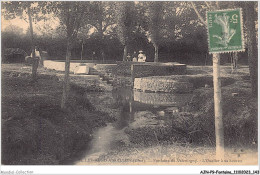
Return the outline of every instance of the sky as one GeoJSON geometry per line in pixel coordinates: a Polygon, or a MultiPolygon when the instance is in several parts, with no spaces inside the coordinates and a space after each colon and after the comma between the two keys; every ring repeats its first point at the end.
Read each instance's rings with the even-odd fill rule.
{"type": "MultiPolygon", "coordinates": [[[[29,27],[29,22],[27,22],[23,19],[17,18],[17,17],[13,19],[9,20],[4,19],[4,18],[1,14],[1,31],[5,31],[6,27],[10,25],[17,26],[23,29],[23,31],[24,35],[29,27]]],[[[51,16],[50,16],[48,20],[44,22],[45,21],[40,21],[36,23],[33,23],[33,29],[36,34],[40,34],[41,33],[38,28],[45,25],[49,25],[54,29],[59,25],[59,21],[51,16]]]]}
{"type": "Polygon", "coordinates": [[[1,30],[4,31],[7,26],[11,25],[15,25],[20,27],[23,28],[23,29],[24,34],[29,26],[29,24],[25,22],[25,21],[18,18],[17,18],[10,20],[5,20],[3,16],[1,16],[1,30]]]}
{"type": "MultiPolygon", "coordinates": [[[[9,25],[16,26],[17,26],[23,29],[23,34],[26,34],[26,32],[29,27],[29,23],[24,20],[25,19],[16,18],[9,20],[4,19],[3,15],[2,17],[1,15],[1,31],[5,31],[6,27],[11,26],[9,25]]],[[[45,21],[40,21],[36,23],[33,23],[33,30],[35,34],[41,35],[43,33],[39,30],[40,28],[42,29],[44,25],[47,26],[51,27],[53,29],[57,28],[59,24],[59,20],[57,18],[53,18],[53,16],[49,16],[49,18],[48,20],[44,22],[45,21]]],[[[88,35],[90,35],[95,32],[94,26],[89,30],[88,35]]]]}

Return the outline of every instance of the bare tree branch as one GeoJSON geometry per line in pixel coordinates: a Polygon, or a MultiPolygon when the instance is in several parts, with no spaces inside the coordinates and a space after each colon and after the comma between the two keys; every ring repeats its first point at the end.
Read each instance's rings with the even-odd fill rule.
{"type": "Polygon", "coordinates": [[[206,26],[207,26],[207,23],[206,22],[202,17],[198,11],[194,3],[191,1],[191,4],[198,17],[202,23],[206,26]]]}
{"type": "Polygon", "coordinates": [[[211,7],[207,1],[204,1],[208,8],[211,9],[211,7]]]}
{"type": "Polygon", "coordinates": [[[104,33],[106,31],[107,27],[113,24],[111,21],[111,23],[107,22],[104,26],[102,30],[104,33]]]}

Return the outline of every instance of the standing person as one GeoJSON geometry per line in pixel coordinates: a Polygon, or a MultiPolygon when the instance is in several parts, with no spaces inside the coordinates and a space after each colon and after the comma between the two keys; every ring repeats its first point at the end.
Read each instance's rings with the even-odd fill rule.
{"type": "Polygon", "coordinates": [[[130,53],[128,53],[126,59],[126,61],[131,61],[131,58],[130,53]]]}
{"type": "Polygon", "coordinates": [[[133,62],[137,62],[139,60],[137,58],[138,56],[136,52],[135,50],[132,56],[132,60],[133,62]]]}
{"type": "Polygon", "coordinates": [[[139,53],[138,58],[138,62],[145,62],[146,61],[146,57],[142,50],[140,50],[139,53]]]}

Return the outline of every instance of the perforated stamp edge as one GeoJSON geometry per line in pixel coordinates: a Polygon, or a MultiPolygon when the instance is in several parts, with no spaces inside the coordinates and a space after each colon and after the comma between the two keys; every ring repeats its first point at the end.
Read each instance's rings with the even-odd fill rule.
{"type": "Polygon", "coordinates": [[[208,50],[209,54],[220,53],[228,53],[241,52],[245,52],[244,36],[243,21],[243,16],[242,12],[243,14],[242,8],[237,8],[233,9],[224,9],[214,10],[208,11],[207,9],[206,14],[206,19],[207,27],[206,25],[207,31],[207,36],[208,46],[208,50]],[[240,11],[240,15],[241,23],[240,21],[241,33],[242,45],[242,49],[237,50],[221,51],[209,51],[210,45],[209,29],[208,24],[208,12],[219,12],[228,11],[232,11],[234,10],[238,10],[240,11]]]}

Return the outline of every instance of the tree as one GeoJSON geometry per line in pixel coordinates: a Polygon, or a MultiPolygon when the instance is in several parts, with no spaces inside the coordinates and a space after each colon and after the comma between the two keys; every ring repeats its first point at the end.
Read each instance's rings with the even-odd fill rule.
{"type": "Polygon", "coordinates": [[[96,1],[91,4],[91,12],[89,18],[89,24],[95,28],[96,32],[98,37],[97,38],[99,42],[100,46],[100,54],[102,58],[103,62],[105,60],[104,45],[104,36],[106,32],[110,29],[115,22],[113,16],[114,16],[113,11],[114,13],[113,7],[113,3],[111,2],[100,1],[96,1]]]}
{"type": "Polygon", "coordinates": [[[47,6],[51,11],[52,12],[59,18],[61,25],[65,27],[67,44],[66,55],[65,69],[65,73],[63,85],[63,90],[61,104],[61,108],[64,109],[66,108],[70,86],[69,85],[69,78],[70,66],[71,54],[72,48],[74,43],[77,38],[78,31],[82,26],[85,19],[86,22],[87,18],[86,19],[87,15],[89,12],[89,6],[90,6],[89,2],[77,1],[79,2],[65,1],[63,2],[49,2],[47,6]]]}
{"type": "Polygon", "coordinates": [[[136,25],[134,7],[134,2],[125,1],[123,2],[115,2],[115,6],[116,16],[115,16],[117,27],[117,35],[120,41],[124,47],[123,61],[126,61],[126,59],[128,51],[128,46],[130,42],[136,25]]]}
{"type": "Polygon", "coordinates": [[[26,22],[27,21],[27,17],[23,15],[24,12],[27,13],[29,22],[29,27],[31,39],[31,46],[33,62],[32,65],[32,81],[36,81],[37,71],[38,66],[39,62],[40,61],[35,58],[35,43],[34,39],[33,26],[32,24],[33,20],[32,18],[34,17],[35,21],[39,21],[43,19],[38,15],[44,6],[44,2],[35,2],[12,1],[8,2],[3,2],[3,8],[2,10],[5,18],[8,19],[13,19],[17,17],[23,18],[26,22]]]}
{"type": "Polygon", "coordinates": [[[160,36],[161,27],[161,23],[163,19],[162,17],[163,11],[163,2],[156,1],[152,1],[148,3],[148,22],[149,38],[150,38],[155,50],[155,53],[154,62],[158,62],[159,61],[158,56],[159,41],[161,37],[160,36]]]}
{"type": "Polygon", "coordinates": [[[177,7],[177,2],[168,2],[164,1],[166,2],[140,2],[137,4],[137,8],[139,25],[141,25],[141,27],[140,31],[142,31],[146,36],[149,42],[151,42],[154,48],[155,53],[154,56],[154,61],[157,62],[159,61],[159,57],[158,55],[160,46],[166,46],[167,44],[165,43],[174,43],[176,40],[176,29],[177,19],[176,15],[177,15],[176,11],[177,7]]]}
{"type": "Polygon", "coordinates": [[[258,93],[258,63],[257,46],[256,37],[257,39],[256,32],[256,25],[255,23],[257,19],[257,15],[255,5],[258,3],[251,1],[253,2],[242,2],[246,4],[244,5],[242,5],[245,9],[246,26],[248,47],[248,51],[249,67],[250,75],[252,90],[252,96],[253,96],[257,97],[258,93]]]}

